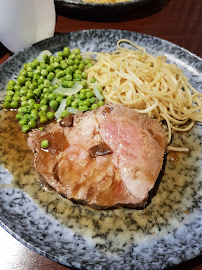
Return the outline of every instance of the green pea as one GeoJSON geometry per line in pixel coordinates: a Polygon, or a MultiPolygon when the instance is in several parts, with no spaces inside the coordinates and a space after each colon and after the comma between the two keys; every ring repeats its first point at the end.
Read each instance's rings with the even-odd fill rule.
{"type": "Polygon", "coordinates": [[[65,79],[68,81],[72,81],[73,77],[72,79],[72,75],[68,74],[65,76],[65,79]]]}
{"type": "Polygon", "coordinates": [[[96,78],[92,78],[90,81],[90,83],[95,83],[97,81],[96,78]]]}
{"type": "Polygon", "coordinates": [[[45,69],[44,68],[41,72],[41,75],[45,77],[47,77],[48,73],[49,72],[45,69]]]}
{"type": "Polygon", "coordinates": [[[9,102],[13,101],[12,100],[12,96],[8,95],[7,95],[4,100],[4,101],[9,102]]]}
{"type": "Polygon", "coordinates": [[[49,96],[49,100],[55,100],[57,97],[58,96],[54,93],[50,93],[49,96]]]}
{"type": "Polygon", "coordinates": [[[45,93],[44,95],[44,99],[48,101],[49,99],[49,93],[45,93]]]}
{"type": "Polygon", "coordinates": [[[59,103],[61,103],[63,99],[63,96],[59,96],[61,95],[57,96],[56,101],[59,103]]]}
{"type": "Polygon", "coordinates": [[[81,61],[82,59],[82,57],[79,53],[76,58],[81,61]]]}
{"type": "Polygon", "coordinates": [[[89,68],[93,66],[93,64],[92,63],[88,63],[87,66],[87,68],[89,68]]]}
{"type": "Polygon", "coordinates": [[[63,59],[63,57],[61,56],[59,56],[55,58],[54,61],[58,62],[59,64],[63,59]]]}
{"type": "Polygon", "coordinates": [[[49,120],[53,120],[54,118],[54,113],[50,111],[49,112],[48,111],[46,115],[49,120]]]}
{"type": "Polygon", "coordinates": [[[83,105],[87,105],[89,108],[91,105],[90,99],[87,99],[83,101],[83,105]]]}
{"type": "Polygon", "coordinates": [[[82,77],[82,76],[78,74],[74,74],[74,77],[76,81],[81,81],[82,77]]]}
{"type": "Polygon", "coordinates": [[[96,100],[95,97],[91,97],[90,100],[91,104],[95,103],[96,100]]]}
{"type": "Polygon", "coordinates": [[[27,79],[23,76],[21,75],[20,74],[17,78],[18,83],[21,85],[25,84],[26,80],[27,79]]]}
{"type": "Polygon", "coordinates": [[[34,99],[35,96],[34,93],[30,92],[28,94],[27,92],[26,98],[29,99],[34,99]]]}
{"type": "Polygon", "coordinates": [[[77,55],[81,53],[80,49],[76,48],[71,52],[77,55]]]}
{"type": "Polygon", "coordinates": [[[16,84],[14,87],[15,92],[16,91],[19,91],[21,87],[19,84],[16,84]]]}
{"type": "Polygon", "coordinates": [[[73,53],[71,53],[68,58],[69,59],[73,60],[76,59],[76,55],[73,53]]]}
{"type": "Polygon", "coordinates": [[[101,100],[97,102],[97,106],[99,107],[104,105],[104,101],[101,101],[101,100]]]}
{"type": "Polygon", "coordinates": [[[7,90],[7,95],[12,97],[12,95],[13,97],[15,93],[13,92],[15,91],[10,90],[8,92],[7,90]]]}
{"type": "Polygon", "coordinates": [[[31,128],[35,128],[37,125],[36,121],[32,120],[31,119],[28,123],[28,126],[31,128]]]}
{"type": "Polygon", "coordinates": [[[28,75],[27,71],[23,69],[23,70],[20,71],[20,75],[26,77],[24,78],[28,77],[28,75]]]}
{"type": "MultiPolygon", "coordinates": [[[[63,81],[62,83],[63,87],[68,88],[68,81],[64,80],[63,81]]],[[[70,74],[70,76],[71,76],[71,75],[70,74]]]]}
{"type": "Polygon", "coordinates": [[[20,127],[21,126],[26,125],[28,121],[26,120],[28,119],[22,118],[19,122],[20,127]]]}
{"type": "Polygon", "coordinates": [[[29,78],[33,78],[34,74],[32,71],[30,72],[28,72],[28,76],[29,78]]]}
{"type": "Polygon", "coordinates": [[[28,73],[29,72],[32,72],[32,67],[27,65],[26,69],[28,73]]]}
{"type": "Polygon", "coordinates": [[[47,89],[46,86],[43,90],[44,95],[45,93],[49,93],[48,87],[47,89]]]}
{"type": "Polygon", "coordinates": [[[60,50],[57,54],[57,56],[62,57],[63,57],[63,52],[61,51],[60,50]]]}
{"type": "Polygon", "coordinates": [[[86,98],[90,99],[90,98],[94,97],[94,93],[91,91],[87,92],[86,93],[86,98]]]}
{"type": "Polygon", "coordinates": [[[69,81],[67,82],[68,88],[69,88],[73,87],[74,83],[73,81],[69,81]]]}
{"type": "Polygon", "coordinates": [[[19,113],[17,114],[16,115],[16,120],[21,120],[23,116],[24,115],[19,113]]]}
{"type": "Polygon", "coordinates": [[[69,47],[64,47],[63,51],[63,55],[66,57],[68,57],[70,55],[70,51],[69,47]]]}
{"type": "Polygon", "coordinates": [[[66,100],[70,100],[71,102],[74,101],[74,96],[67,96],[66,100]]]}
{"type": "Polygon", "coordinates": [[[24,114],[23,113],[22,107],[19,107],[18,109],[18,113],[20,114],[24,114]]]}
{"type": "Polygon", "coordinates": [[[73,66],[74,64],[74,60],[70,59],[68,59],[68,64],[69,66],[73,66]]]}
{"type": "Polygon", "coordinates": [[[65,76],[65,71],[62,70],[60,71],[56,74],[56,78],[58,79],[65,76]]]}
{"type": "Polygon", "coordinates": [[[79,70],[83,71],[85,68],[85,64],[84,63],[80,63],[78,69],[79,67],[79,70]]]}
{"type": "Polygon", "coordinates": [[[68,75],[72,75],[72,69],[70,67],[66,69],[65,74],[68,75]]]}
{"type": "Polygon", "coordinates": [[[27,81],[26,80],[25,85],[28,89],[31,83],[31,81],[27,81]]]}
{"type": "Polygon", "coordinates": [[[46,99],[41,99],[40,104],[43,105],[47,105],[47,103],[48,103],[46,99]]]}
{"type": "Polygon", "coordinates": [[[47,77],[48,80],[51,81],[54,79],[55,75],[53,72],[50,72],[47,77]]]}
{"type": "Polygon", "coordinates": [[[49,106],[54,109],[56,110],[58,106],[58,102],[56,100],[52,100],[49,102],[49,106]]]}
{"type": "Polygon", "coordinates": [[[35,100],[33,99],[29,99],[28,102],[29,105],[32,106],[35,104],[35,100]]]}
{"type": "Polygon", "coordinates": [[[63,82],[65,79],[65,77],[62,77],[58,80],[61,82],[63,82]]]}
{"type": "Polygon", "coordinates": [[[85,60],[86,64],[91,63],[91,58],[90,60],[89,58],[85,60]]]}
{"type": "Polygon", "coordinates": [[[37,115],[37,109],[32,109],[31,111],[31,115],[37,115]]]}
{"type": "Polygon", "coordinates": [[[70,99],[66,99],[66,105],[67,107],[71,106],[71,100],[70,99]]]}
{"type": "Polygon", "coordinates": [[[84,106],[79,107],[79,110],[84,111],[90,110],[89,109],[87,105],[82,105],[84,106]]]}
{"type": "Polygon", "coordinates": [[[32,107],[30,106],[24,106],[22,111],[24,112],[22,113],[30,113],[32,109],[32,107]]]}
{"type": "Polygon", "coordinates": [[[53,84],[47,79],[45,79],[44,82],[44,86],[47,87],[51,86],[53,84]]]}
{"type": "Polygon", "coordinates": [[[60,64],[61,69],[65,70],[68,66],[69,65],[65,62],[61,63],[60,64]]]}
{"type": "Polygon", "coordinates": [[[3,107],[6,109],[10,109],[11,105],[10,102],[6,101],[5,103],[4,101],[3,107]]]}
{"type": "Polygon", "coordinates": [[[20,101],[20,97],[18,95],[14,95],[13,98],[13,100],[19,102],[20,101]]]}
{"type": "Polygon", "coordinates": [[[80,93],[79,96],[80,100],[85,100],[86,98],[86,93],[80,93]]]}
{"type": "Polygon", "coordinates": [[[52,63],[48,66],[47,66],[46,70],[50,73],[52,73],[54,71],[54,67],[52,63]]]}
{"type": "Polygon", "coordinates": [[[26,100],[22,100],[21,102],[21,106],[24,107],[28,105],[28,101],[26,100]]]}
{"type": "Polygon", "coordinates": [[[80,83],[85,90],[87,86],[87,81],[82,80],[80,83]]]}
{"type": "Polygon", "coordinates": [[[39,78],[37,82],[38,84],[38,86],[44,83],[44,77],[43,76],[39,78]],[[42,77],[43,77],[43,78],[42,79],[42,77]]]}
{"type": "Polygon", "coordinates": [[[46,105],[42,105],[41,107],[41,111],[43,111],[47,112],[48,110],[48,106],[46,105]]]}
{"type": "Polygon", "coordinates": [[[42,127],[37,128],[42,131],[45,129],[42,127]]]}
{"type": "Polygon", "coordinates": [[[29,85],[29,89],[33,90],[37,88],[38,86],[37,82],[34,82],[29,85]]]}
{"type": "Polygon", "coordinates": [[[41,145],[41,147],[46,149],[47,148],[49,147],[49,141],[47,140],[42,140],[41,145]]]}
{"type": "Polygon", "coordinates": [[[87,73],[86,72],[82,72],[81,75],[83,79],[87,79],[87,73]]]}
{"type": "Polygon", "coordinates": [[[38,65],[34,71],[34,74],[41,74],[41,67],[39,66],[38,65]]]}
{"type": "Polygon", "coordinates": [[[80,61],[77,57],[74,61],[75,64],[78,65],[80,64],[80,61]]]}
{"type": "Polygon", "coordinates": [[[64,110],[61,115],[61,118],[63,118],[67,117],[70,113],[68,111],[64,110]]]}
{"type": "Polygon", "coordinates": [[[41,90],[37,88],[37,90],[36,88],[33,92],[38,98],[41,94],[41,90]]]}
{"type": "Polygon", "coordinates": [[[29,131],[30,128],[29,125],[23,125],[22,128],[22,132],[27,133],[25,132],[29,131]]]}
{"type": "Polygon", "coordinates": [[[92,111],[93,110],[98,108],[97,104],[92,104],[91,107],[92,111]]]}
{"type": "Polygon", "coordinates": [[[40,84],[38,87],[39,90],[43,90],[44,88],[44,84],[40,84]]]}
{"type": "Polygon", "coordinates": [[[79,101],[78,103],[79,107],[82,107],[84,105],[84,101],[79,101]]]}
{"type": "Polygon", "coordinates": [[[40,123],[42,123],[42,124],[47,122],[48,120],[48,119],[46,115],[42,115],[41,117],[40,115],[40,121],[39,119],[40,123]]]}
{"type": "Polygon", "coordinates": [[[42,62],[40,62],[40,70],[46,69],[47,65],[46,63],[42,62]]]}
{"type": "Polygon", "coordinates": [[[55,70],[59,68],[60,66],[60,64],[56,62],[55,61],[52,65],[55,70]]]}
{"type": "Polygon", "coordinates": [[[41,106],[40,104],[36,103],[34,106],[34,107],[38,112],[40,110],[41,106]]]}
{"type": "Polygon", "coordinates": [[[38,115],[36,114],[32,114],[34,115],[30,115],[30,120],[34,120],[36,123],[38,119],[38,115]]]}
{"type": "Polygon", "coordinates": [[[14,88],[14,86],[8,84],[6,88],[7,88],[7,91],[12,91],[14,88]]]}
{"type": "Polygon", "coordinates": [[[42,110],[43,111],[39,111],[39,114],[38,112],[39,116],[46,116],[46,112],[42,110]]]}
{"type": "Polygon", "coordinates": [[[78,107],[78,103],[74,101],[71,103],[71,107],[76,108],[78,107]]]}
{"type": "Polygon", "coordinates": [[[9,85],[15,86],[16,83],[14,82],[16,81],[10,80],[8,82],[9,85]]]}

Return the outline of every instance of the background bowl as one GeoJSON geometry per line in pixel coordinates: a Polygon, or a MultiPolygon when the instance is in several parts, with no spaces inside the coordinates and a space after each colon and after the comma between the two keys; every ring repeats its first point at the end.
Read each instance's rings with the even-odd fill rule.
{"type": "Polygon", "coordinates": [[[161,9],[167,4],[168,0],[134,0],[126,2],[118,3],[106,3],[100,4],[90,3],[86,3],[81,0],[55,0],[55,3],[57,14],[84,20],[93,21],[116,21],[129,20],[147,16],[161,9]]]}

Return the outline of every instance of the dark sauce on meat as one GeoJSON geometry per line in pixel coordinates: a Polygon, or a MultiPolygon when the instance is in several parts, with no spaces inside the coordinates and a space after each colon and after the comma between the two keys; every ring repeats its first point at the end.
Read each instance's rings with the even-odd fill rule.
{"type": "Polygon", "coordinates": [[[73,117],[71,113],[70,115],[59,121],[59,125],[62,127],[68,127],[73,125],[73,117]]]}
{"type": "Polygon", "coordinates": [[[105,143],[104,142],[98,145],[96,145],[90,148],[89,151],[90,157],[95,158],[99,156],[101,156],[113,153],[112,149],[105,143]]]}

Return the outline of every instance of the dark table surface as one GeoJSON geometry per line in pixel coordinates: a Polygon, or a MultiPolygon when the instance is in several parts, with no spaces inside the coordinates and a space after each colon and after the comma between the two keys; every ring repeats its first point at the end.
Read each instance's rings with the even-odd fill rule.
{"type": "MultiPolygon", "coordinates": [[[[118,18],[114,18],[109,21],[103,16],[103,20],[97,21],[84,18],[77,14],[72,14],[68,10],[67,14],[61,13],[61,10],[57,10],[57,19],[55,31],[55,34],[75,31],[85,29],[117,29],[133,31],[151,35],[165,39],[178,45],[201,57],[202,57],[202,0],[155,0],[149,5],[141,8],[133,14],[125,15],[122,18],[119,14],[118,18]]],[[[28,249],[8,234],[4,229],[0,228],[0,270],[31,270],[35,269],[52,270],[57,270],[68,269],[28,249]]],[[[197,257],[172,268],[168,270],[182,270],[180,269],[198,270],[202,270],[202,256],[197,257]]],[[[12,55],[0,42],[0,65],[12,55]]]]}

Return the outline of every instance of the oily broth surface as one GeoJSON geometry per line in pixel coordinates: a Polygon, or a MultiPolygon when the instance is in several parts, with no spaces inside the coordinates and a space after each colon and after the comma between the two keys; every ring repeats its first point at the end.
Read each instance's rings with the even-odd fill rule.
{"type": "Polygon", "coordinates": [[[133,243],[137,244],[148,240],[154,237],[159,237],[163,234],[172,232],[174,228],[181,226],[190,219],[195,208],[199,208],[199,196],[197,192],[199,190],[200,162],[202,152],[201,141],[201,137],[199,133],[200,126],[196,126],[193,130],[188,133],[175,135],[174,142],[190,147],[190,153],[186,154],[168,155],[163,176],[159,181],[158,189],[150,204],[144,209],[139,210],[131,209],[98,210],[85,206],[75,204],[68,200],[63,198],[53,190],[49,190],[41,184],[39,176],[33,166],[33,154],[27,144],[27,135],[23,135],[15,119],[15,112],[1,110],[0,115],[0,164],[12,174],[12,181],[8,184],[0,184],[0,188],[5,189],[20,189],[28,195],[46,213],[51,214],[53,218],[58,220],[61,224],[79,234],[84,235],[91,240],[99,251],[119,254],[123,252],[123,248],[128,249],[133,243]]]}

